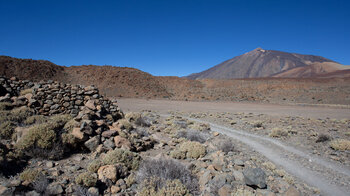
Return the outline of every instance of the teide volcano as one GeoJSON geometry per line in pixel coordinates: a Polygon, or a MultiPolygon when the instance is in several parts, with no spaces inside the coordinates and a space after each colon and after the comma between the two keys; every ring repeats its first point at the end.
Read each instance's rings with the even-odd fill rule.
{"type": "MultiPolygon", "coordinates": [[[[259,48],[252,51],[236,57],[221,63],[209,69],[202,72],[192,74],[186,77],[193,79],[201,79],[205,78],[220,79],[243,78],[248,78],[269,77],[296,68],[309,66],[315,63],[323,63],[326,67],[328,63],[339,64],[333,61],[323,57],[311,55],[306,55],[291,53],[284,52],[272,50],[266,50],[259,48]]],[[[298,77],[300,76],[286,74],[290,77],[298,77]]],[[[320,73],[309,74],[312,75],[316,75],[320,73]]],[[[326,68],[321,70],[327,70],[326,68]]]]}

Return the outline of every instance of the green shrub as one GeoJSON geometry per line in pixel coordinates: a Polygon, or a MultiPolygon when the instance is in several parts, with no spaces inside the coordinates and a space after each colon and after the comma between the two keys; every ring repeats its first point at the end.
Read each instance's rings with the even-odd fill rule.
{"type": "MultiPolygon", "coordinates": [[[[60,138],[58,137],[61,132],[62,128],[65,124],[71,117],[68,115],[56,115],[49,118],[47,122],[40,124],[35,125],[29,129],[27,134],[21,138],[15,146],[16,150],[31,156],[33,155],[38,156],[45,157],[43,158],[54,156],[55,158],[55,153],[59,154],[63,154],[63,147],[59,140],[60,138]],[[39,154],[42,153],[42,155],[39,154]]],[[[68,137],[65,141],[70,141],[68,137]]]]}
{"type": "Polygon", "coordinates": [[[342,139],[337,139],[339,140],[334,140],[330,143],[330,147],[335,150],[343,151],[350,150],[350,140],[342,139]]]}
{"type": "Polygon", "coordinates": [[[189,141],[182,143],[178,148],[171,152],[170,156],[174,158],[180,159],[189,158],[196,159],[205,156],[206,152],[206,150],[205,146],[204,146],[198,142],[190,141],[189,141]]]}
{"type": "Polygon", "coordinates": [[[14,131],[15,124],[14,123],[10,121],[7,121],[0,124],[0,139],[10,139],[14,131]]]}
{"type": "Polygon", "coordinates": [[[129,169],[135,170],[138,169],[140,163],[141,157],[136,153],[127,150],[116,148],[117,149],[108,152],[105,156],[102,161],[103,165],[111,165],[119,163],[124,165],[125,166],[129,169]]]}
{"type": "Polygon", "coordinates": [[[70,146],[75,147],[77,143],[77,141],[76,137],[69,133],[63,133],[61,136],[62,143],[65,145],[69,145],[70,146]]]}
{"type": "Polygon", "coordinates": [[[16,108],[12,110],[11,111],[11,119],[9,120],[14,121],[21,122],[25,120],[28,117],[32,115],[33,115],[33,110],[25,106],[21,106],[23,107],[16,108]]]}
{"type": "Polygon", "coordinates": [[[81,185],[88,187],[92,187],[96,185],[97,181],[97,175],[98,174],[89,172],[85,172],[81,174],[76,177],[75,182],[80,185],[81,185]]]}
{"type": "Polygon", "coordinates": [[[94,159],[96,160],[91,161],[88,166],[87,169],[89,172],[96,173],[101,166],[102,166],[102,162],[98,159],[94,159]]]}
{"type": "Polygon", "coordinates": [[[46,122],[48,121],[46,120],[48,120],[46,116],[40,115],[35,115],[27,117],[27,119],[23,122],[27,125],[31,125],[36,123],[39,124],[46,122]]]}
{"type": "Polygon", "coordinates": [[[39,170],[35,169],[27,169],[23,171],[20,175],[21,176],[19,176],[22,181],[26,181],[30,182],[30,183],[35,181],[36,179],[41,173],[39,170]]]}

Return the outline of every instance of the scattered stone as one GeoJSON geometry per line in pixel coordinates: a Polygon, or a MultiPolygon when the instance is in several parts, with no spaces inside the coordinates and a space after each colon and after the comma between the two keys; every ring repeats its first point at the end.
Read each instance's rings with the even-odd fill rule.
{"type": "Polygon", "coordinates": [[[117,170],[116,166],[112,165],[107,165],[103,166],[99,168],[97,174],[98,172],[98,177],[101,181],[105,179],[106,178],[112,180],[114,182],[116,181],[117,177],[117,170]]]}
{"type": "Polygon", "coordinates": [[[63,189],[61,185],[59,184],[52,184],[54,183],[51,184],[48,186],[46,191],[52,195],[58,195],[63,193],[63,189]]]}
{"type": "Polygon", "coordinates": [[[260,168],[247,168],[249,169],[245,169],[243,172],[245,183],[250,186],[254,186],[264,189],[262,188],[266,188],[266,175],[264,171],[260,168]]]}
{"type": "Polygon", "coordinates": [[[91,138],[84,143],[85,147],[87,147],[91,152],[95,151],[97,147],[100,143],[100,136],[98,135],[96,136],[95,136],[91,138]]]}

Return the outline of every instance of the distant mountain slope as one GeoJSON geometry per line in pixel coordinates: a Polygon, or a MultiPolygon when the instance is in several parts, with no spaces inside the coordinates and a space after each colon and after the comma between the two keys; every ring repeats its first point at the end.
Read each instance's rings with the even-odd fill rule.
{"type": "Polygon", "coordinates": [[[271,50],[265,50],[258,47],[257,49],[239,56],[233,58],[217,65],[209,69],[202,72],[189,75],[188,78],[195,79],[201,79],[205,78],[220,79],[243,78],[247,78],[268,77],[286,70],[292,69],[298,67],[304,67],[314,63],[319,63],[328,62],[337,63],[333,61],[320,56],[308,55],[297,54],[271,50]]]}
{"type": "Polygon", "coordinates": [[[26,79],[34,81],[47,80],[53,80],[58,79],[63,77],[64,73],[64,67],[55,64],[49,61],[43,60],[22,59],[5,56],[0,56],[0,75],[4,76],[9,77],[15,76],[21,79],[26,79]]]}
{"type": "Polygon", "coordinates": [[[302,67],[298,67],[281,72],[277,74],[273,75],[273,77],[282,77],[293,78],[291,77],[299,78],[304,77],[302,78],[309,77],[317,77],[321,76],[325,74],[329,74],[338,71],[338,75],[343,72],[341,71],[343,70],[350,69],[350,67],[348,67],[341,65],[337,63],[329,62],[324,62],[320,63],[319,62],[306,66],[302,67]]]}
{"type": "Polygon", "coordinates": [[[54,80],[66,83],[89,85],[93,84],[99,88],[104,95],[111,96],[142,97],[146,98],[163,97],[169,97],[170,95],[160,82],[158,81],[157,77],[137,69],[131,68],[108,66],[96,66],[92,65],[86,66],[78,66],[66,67],[57,65],[51,62],[42,60],[22,59],[5,56],[0,56],[0,76],[12,77],[15,76],[21,79],[25,79],[34,81],[47,80],[54,80]]]}

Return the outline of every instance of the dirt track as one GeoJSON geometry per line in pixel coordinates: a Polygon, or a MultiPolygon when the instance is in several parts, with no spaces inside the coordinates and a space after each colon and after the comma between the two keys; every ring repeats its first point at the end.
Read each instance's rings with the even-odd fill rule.
{"type": "Polygon", "coordinates": [[[155,100],[135,99],[118,99],[119,104],[120,108],[124,111],[132,111],[151,110],[163,112],[166,112],[170,110],[174,111],[193,112],[230,112],[237,113],[241,112],[259,114],[265,114],[275,116],[299,116],[311,118],[321,118],[342,119],[350,117],[350,109],[346,108],[328,107],[306,106],[294,105],[296,106],[288,105],[265,104],[259,103],[250,103],[228,102],[203,102],[181,101],[155,100]]]}

